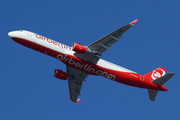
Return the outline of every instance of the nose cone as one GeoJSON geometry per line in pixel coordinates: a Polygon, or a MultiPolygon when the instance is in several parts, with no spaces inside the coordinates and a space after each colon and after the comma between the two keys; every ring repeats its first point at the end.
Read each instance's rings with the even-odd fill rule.
{"type": "Polygon", "coordinates": [[[18,31],[12,31],[8,33],[8,35],[13,41],[14,39],[14,41],[19,43],[21,41],[20,36],[18,31]]]}
{"type": "Polygon", "coordinates": [[[13,37],[17,36],[15,31],[11,31],[13,32],[10,32],[9,31],[8,36],[12,38],[13,37]]]}

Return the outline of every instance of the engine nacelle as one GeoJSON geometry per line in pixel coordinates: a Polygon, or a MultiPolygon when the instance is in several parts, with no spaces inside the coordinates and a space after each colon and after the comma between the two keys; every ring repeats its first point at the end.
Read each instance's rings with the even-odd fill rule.
{"type": "Polygon", "coordinates": [[[73,46],[73,51],[78,52],[76,53],[86,54],[84,53],[89,52],[88,48],[87,47],[82,45],[79,43],[74,43],[73,46]]]}
{"type": "Polygon", "coordinates": [[[62,70],[55,69],[54,72],[54,77],[55,77],[62,80],[67,80],[68,76],[68,74],[67,73],[62,71],[62,70]]]}

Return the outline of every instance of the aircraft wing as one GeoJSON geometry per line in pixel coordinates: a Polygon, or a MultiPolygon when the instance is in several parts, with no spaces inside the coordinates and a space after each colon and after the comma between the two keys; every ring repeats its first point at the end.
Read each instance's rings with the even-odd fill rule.
{"type": "Polygon", "coordinates": [[[80,99],[78,99],[78,96],[80,96],[80,92],[82,88],[82,84],[84,80],[85,82],[85,78],[90,74],[87,74],[83,72],[76,69],[72,68],[68,66],[67,67],[67,73],[69,74],[68,81],[70,95],[70,99],[74,102],[77,102],[75,103],[79,102],[80,99]]]}
{"type": "Polygon", "coordinates": [[[135,24],[137,24],[135,23],[139,20],[137,19],[128,24],[118,29],[106,36],[87,46],[91,51],[93,51],[92,53],[88,53],[82,54],[76,53],[74,54],[75,56],[87,61],[91,62],[92,63],[96,64],[101,57],[103,53],[107,50],[109,50],[110,46],[111,46],[117,41],[119,41],[119,39],[124,32],[125,32],[135,24]]]}
{"type": "Polygon", "coordinates": [[[119,41],[119,39],[124,32],[125,32],[135,24],[137,24],[135,23],[139,20],[137,19],[128,24],[116,30],[108,35],[93,43],[89,45],[88,44],[88,48],[92,50],[96,53],[99,53],[101,55],[107,50],[109,50],[110,46],[111,46],[117,41],[119,41]]]}

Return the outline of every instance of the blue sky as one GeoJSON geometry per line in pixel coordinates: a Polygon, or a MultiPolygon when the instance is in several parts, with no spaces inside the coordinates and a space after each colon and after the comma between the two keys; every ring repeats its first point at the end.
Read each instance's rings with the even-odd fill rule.
{"type": "Polygon", "coordinates": [[[101,119],[106,120],[112,120],[123,119],[130,120],[135,119],[140,120],[165,119],[163,120],[176,119],[180,119],[179,113],[180,109],[180,105],[179,86],[180,82],[179,78],[180,70],[179,63],[180,59],[179,55],[180,47],[179,25],[180,1],[176,0],[171,1],[167,0],[127,0],[93,0],[89,1],[81,0],[68,0],[64,1],[56,0],[47,1],[33,0],[29,1],[19,0],[13,1],[11,0],[1,1],[0,7],[1,23],[0,21],[1,41],[0,48],[1,52],[0,97],[0,120],[70,120],[74,119],[83,120],[97,120],[101,119]],[[102,77],[93,76],[89,76],[83,84],[83,89],[81,92],[82,101],[77,104],[71,102],[69,98],[68,81],[62,81],[53,77],[53,71],[57,68],[65,71],[65,65],[55,59],[20,45],[11,40],[6,34],[10,31],[22,29],[32,31],[52,39],[70,46],[75,42],[87,45],[97,40],[118,28],[137,18],[139,19],[138,23],[124,34],[120,41],[111,47],[111,50],[105,53],[102,58],[142,74],[145,74],[158,67],[164,67],[168,69],[168,72],[173,72],[176,74],[164,85],[170,90],[167,92],[159,92],[155,102],[149,102],[147,90],[128,86],[117,83],[102,77]]]}

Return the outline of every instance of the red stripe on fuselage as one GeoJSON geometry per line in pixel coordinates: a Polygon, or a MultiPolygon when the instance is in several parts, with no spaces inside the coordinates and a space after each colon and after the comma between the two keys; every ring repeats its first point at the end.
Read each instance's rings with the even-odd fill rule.
{"type": "Polygon", "coordinates": [[[15,38],[12,38],[14,41],[24,46],[32,49],[45,54],[50,56],[56,58],[56,56],[60,53],[56,51],[46,47],[38,44],[34,42],[29,41],[25,39],[19,38],[13,37],[15,38]]]}
{"type": "Polygon", "coordinates": [[[144,88],[148,89],[152,89],[166,91],[167,89],[163,86],[155,85],[154,83],[141,79],[142,77],[140,74],[128,72],[123,72],[109,69],[99,66],[78,58],[74,56],[61,53],[57,51],[44,46],[38,44],[34,42],[29,41],[21,38],[14,38],[16,37],[12,38],[14,41],[24,46],[28,47],[37,51],[58,59],[67,65],[71,67],[82,71],[89,74],[94,75],[102,76],[120,83],[136,87],[144,88]]]}

